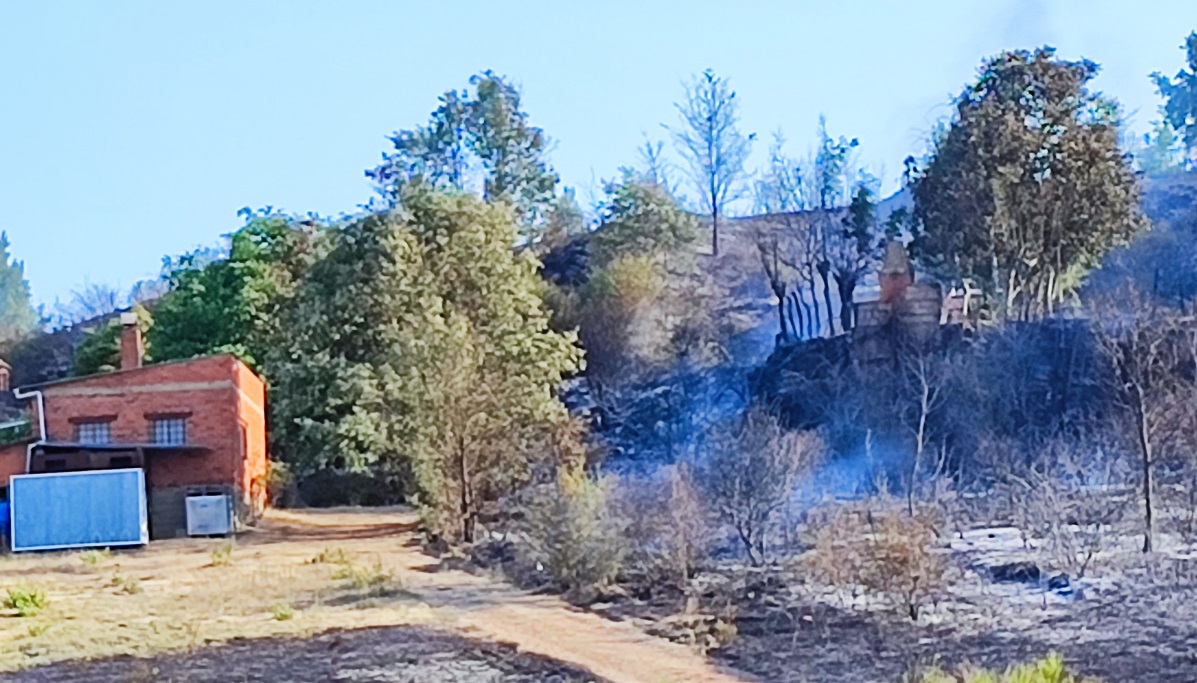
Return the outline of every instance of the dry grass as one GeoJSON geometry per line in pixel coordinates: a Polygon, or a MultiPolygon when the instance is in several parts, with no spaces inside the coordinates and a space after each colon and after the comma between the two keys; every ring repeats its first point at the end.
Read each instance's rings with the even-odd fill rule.
{"type": "Polygon", "coordinates": [[[0,559],[0,594],[20,586],[37,586],[45,592],[45,607],[27,618],[0,617],[0,671],[10,671],[53,661],[125,654],[141,655],[182,650],[235,638],[309,634],[326,629],[429,622],[433,612],[406,594],[371,591],[367,601],[350,581],[333,578],[337,566],[353,565],[363,580],[376,586],[378,578],[412,561],[391,515],[381,513],[293,513],[273,512],[261,531],[251,532],[238,540],[235,560],[223,565],[211,561],[231,546],[224,540],[184,539],[157,542],[147,548],[97,558],[96,562],[81,562],[79,553],[20,555],[0,559]],[[345,551],[331,550],[326,557],[331,564],[312,562],[314,550],[330,544],[344,544],[364,558],[355,565],[345,551]]]}

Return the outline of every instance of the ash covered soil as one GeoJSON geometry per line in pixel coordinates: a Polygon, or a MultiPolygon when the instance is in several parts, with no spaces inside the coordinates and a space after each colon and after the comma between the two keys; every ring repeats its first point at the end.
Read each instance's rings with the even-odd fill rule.
{"type": "Polygon", "coordinates": [[[518,652],[514,646],[487,641],[479,641],[422,627],[385,627],[324,633],[307,639],[291,638],[245,639],[190,652],[149,658],[121,657],[84,662],[66,662],[3,676],[0,680],[24,683],[61,683],[86,681],[90,683],[182,683],[269,682],[318,683],[338,681],[410,683],[601,683],[596,676],[544,657],[518,652]]]}
{"type": "Polygon", "coordinates": [[[971,666],[1000,669],[1057,652],[1064,656],[1071,672],[1109,683],[1190,683],[1197,680],[1197,559],[1181,549],[1144,555],[1135,548],[1138,539],[1132,535],[1116,540],[1084,578],[1059,582],[1059,576],[1033,547],[1025,548],[1016,527],[994,527],[972,530],[943,543],[942,552],[952,562],[953,574],[942,595],[924,607],[915,623],[887,604],[859,592],[820,585],[798,559],[759,568],[725,562],[697,576],[691,583],[689,614],[682,590],[657,589],[650,595],[616,598],[592,607],[614,619],[631,620],[647,631],[680,642],[702,644],[718,615],[732,615],[737,633],[726,645],[710,647],[708,657],[721,665],[779,683],[896,682],[933,665],[948,670],[971,666]],[[1030,567],[1034,575],[994,576],[1010,567],[1030,567]]]}

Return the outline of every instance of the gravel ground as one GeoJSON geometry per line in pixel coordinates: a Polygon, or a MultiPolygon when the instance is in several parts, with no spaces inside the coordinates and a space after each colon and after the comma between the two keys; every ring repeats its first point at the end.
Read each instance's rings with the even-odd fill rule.
{"type": "Polygon", "coordinates": [[[0,680],[27,683],[60,683],[85,681],[95,683],[245,683],[261,681],[299,683],[355,682],[365,683],[602,683],[596,676],[551,660],[520,652],[510,645],[474,640],[428,628],[411,626],[328,632],[308,639],[286,638],[240,640],[187,653],[145,658],[121,657],[84,662],[64,662],[0,676],[0,680]]]}

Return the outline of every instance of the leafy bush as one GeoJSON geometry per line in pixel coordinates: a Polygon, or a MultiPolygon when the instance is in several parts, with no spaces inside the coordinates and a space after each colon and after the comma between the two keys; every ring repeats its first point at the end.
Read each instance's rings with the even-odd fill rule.
{"type": "Polygon", "coordinates": [[[384,595],[390,592],[394,576],[392,572],[384,568],[380,560],[368,565],[359,565],[347,560],[339,563],[333,574],[333,580],[344,580],[348,586],[371,595],[384,595]]]}
{"type": "Polygon", "coordinates": [[[32,432],[31,422],[27,419],[12,423],[0,428],[0,446],[11,444],[23,441],[31,436],[32,432]]]}
{"type": "Polygon", "coordinates": [[[590,598],[597,589],[610,583],[621,569],[626,553],[626,540],[623,534],[624,524],[613,514],[608,504],[608,488],[606,482],[589,478],[579,471],[562,471],[554,484],[545,488],[531,505],[528,515],[528,531],[531,559],[543,566],[559,587],[579,599],[590,598]]]}
{"type": "Polygon", "coordinates": [[[660,297],[665,285],[662,271],[653,257],[645,255],[622,255],[594,271],[582,289],[579,337],[586,351],[587,375],[603,383],[614,384],[633,378],[646,367],[660,360],[669,341],[668,336],[653,317],[652,304],[660,297]]]}
{"type": "Polygon", "coordinates": [[[112,553],[108,548],[103,549],[93,549],[84,551],[80,553],[79,557],[82,562],[87,565],[96,566],[100,564],[105,560],[111,557],[112,553]]]}
{"type": "Polygon", "coordinates": [[[293,607],[288,602],[278,602],[272,608],[272,618],[277,621],[287,621],[292,619],[295,614],[293,607]]]}
{"type": "Polygon", "coordinates": [[[227,541],[212,549],[210,556],[210,566],[216,567],[221,566],[227,566],[231,561],[233,552],[235,545],[233,541],[227,541]]]}
{"type": "Polygon", "coordinates": [[[130,595],[142,593],[141,581],[135,577],[125,575],[118,565],[109,584],[120,593],[130,595]]]}
{"type": "Polygon", "coordinates": [[[19,585],[8,588],[2,604],[6,609],[15,610],[17,616],[22,617],[35,616],[48,606],[49,601],[42,589],[34,586],[19,585]]]}
{"type": "Polygon", "coordinates": [[[315,556],[306,562],[308,564],[349,564],[351,561],[349,556],[343,548],[338,547],[332,548],[324,548],[315,556]]]}
{"type": "Polygon", "coordinates": [[[1087,683],[1097,683],[1089,679],[1081,679],[1067,672],[1063,659],[1055,652],[1040,660],[1026,664],[1017,665],[1002,672],[979,670],[965,670],[956,675],[949,674],[939,670],[929,672],[921,678],[921,683],[1087,683]]]}
{"type": "Polygon", "coordinates": [[[890,607],[917,621],[921,607],[941,594],[946,584],[949,565],[945,558],[934,550],[934,522],[923,516],[910,516],[894,508],[876,511],[857,505],[841,511],[817,532],[814,549],[808,559],[814,572],[824,583],[841,588],[860,588],[885,600],[890,607]]]}
{"type": "Polygon", "coordinates": [[[279,508],[294,507],[299,504],[300,500],[296,476],[288,465],[271,459],[268,463],[266,474],[257,482],[265,491],[266,500],[268,505],[279,508]]]}

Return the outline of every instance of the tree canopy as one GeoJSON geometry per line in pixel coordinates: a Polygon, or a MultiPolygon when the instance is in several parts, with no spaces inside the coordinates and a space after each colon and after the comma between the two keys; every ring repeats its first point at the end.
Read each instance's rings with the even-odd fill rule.
{"type": "Polygon", "coordinates": [[[530,124],[529,115],[522,109],[520,90],[505,78],[485,70],[469,79],[474,92],[451,90],[443,93],[426,126],[398,131],[389,137],[394,150],[384,154],[382,164],[366,172],[390,203],[399,199],[402,187],[413,182],[466,191],[479,189],[486,200],[507,202],[512,206],[521,226],[520,236],[527,241],[538,237],[553,200],[558,178],[547,160],[549,141],[543,130],[530,124]]]}
{"type": "Polygon", "coordinates": [[[160,361],[180,359],[215,353],[232,353],[261,371],[267,348],[278,342],[278,310],[293,293],[297,282],[319,253],[321,227],[313,222],[304,222],[268,211],[256,212],[242,211],[247,224],[231,235],[227,256],[203,249],[167,261],[164,269],[171,288],[154,309],[155,324],[149,332],[148,340],[160,361]]]}
{"type": "Polygon", "coordinates": [[[1163,110],[1166,122],[1174,129],[1182,133],[1182,138],[1190,159],[1197,159],[1197,31],[1193,31],[1187,38],[1183,47],[1186,54],[1186,68],[1182,68],[1173,78],[1169,78],[1158,72],[1153,73],[1151,77],[1165,103],[1163,110]]]}
{"type": "Polygon", "coordinates": [[[956,114],[925,168],[913,174],[916,255],[951,281],[967,280],[983,291],[994,314],[1005,317],[1026,318],[1050,312],[1070,295],[1110,249],[1126,242],[1145,225],[1138,206],[1138,189],[1127,159],[1118,147],[1118,104],[1087,87],[1099,70],[1092,61],[1061,61],[1049,47],[1036,50],[1007,52],[984,62],[979,79],[956,99],[956,114]]]}
{"type": "Polygon", "coordinates": [[[311,268],[280,320],[289,334],[270,359],[277,435],[289,449],[281,454],[302,472],[328,467],[379,471],[412,483],[439,531],[470,541],[480,501],[528,478],[534,461],[549,452],[555,429],[566,421],[566,412],[553,393],[564,376],[580,368],[581,355],[572,335],[551,332],[542,300],[534,257],[511,249],[518,227],[508,206],[487,204],[469,195],[416,184],[403,187],[394,210],[364,216],[331,233],[331,251],[311,268]]]}
{"type": "Polygon", "coordinates": [[[35,330],[41,322],[41,316],[31,303],[31,293],[29,284],[24,275],[24,263],[12,257],[9,252],[10,243],[6,233],[0,233],[0,341],[17,339],[35,330]]]}

